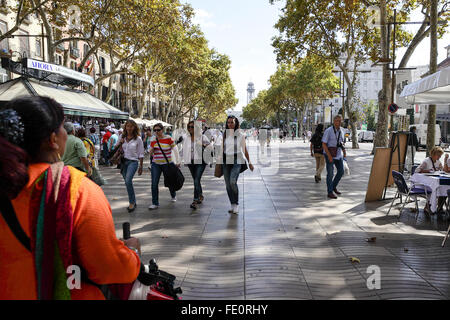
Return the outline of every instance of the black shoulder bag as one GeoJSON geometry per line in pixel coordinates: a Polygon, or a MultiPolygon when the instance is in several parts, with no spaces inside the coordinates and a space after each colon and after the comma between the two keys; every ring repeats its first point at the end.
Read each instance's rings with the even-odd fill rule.
{"type": "Polygon", "coordinates": [[[167,162],[168,165],[167,170],[163,170],[164,179],[164,183],[165,187],[167,187],[175,191],[176,191],[180,190],[183,186],[185,179],[181,171],[174,163],[170,163],[167,158],[164,151],[161,146],[158,139],[157,138],[157,142],[162,153],[167,162]]]}

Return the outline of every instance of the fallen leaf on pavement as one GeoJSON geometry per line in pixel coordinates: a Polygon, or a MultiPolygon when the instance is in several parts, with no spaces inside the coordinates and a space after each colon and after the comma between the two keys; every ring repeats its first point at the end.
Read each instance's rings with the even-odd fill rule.
{"type": "Polygon", "coordinates": [[[360,263],[360,259],[353,257],[352,256],[349,260],[353,263],[360,263]]]}

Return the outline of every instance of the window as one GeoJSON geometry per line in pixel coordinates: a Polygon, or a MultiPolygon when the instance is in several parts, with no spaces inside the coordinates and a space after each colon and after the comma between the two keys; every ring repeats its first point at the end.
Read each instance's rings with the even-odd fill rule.
{"type": "Polygon", "coordinates": [[[19,29],[19,35],[21,35],[22,36],[17,38],[19,38],[19,51],[22,55],[23,58],[28,57],[30,56],[30,52],[29,37],[28,38],[29,33],[21,29],[19,29]]]}
{"type": "Polygon", "coordinates": [[[102,75],[106,74],[106,71],[105,66],[106,62],[104,58],[102,57],[100,57],[100,64],[101,70],[101,74],[104,74],[102,75]]]}
{"type": "Polygon", "coordinates": [[[88,52],[89,52],[89,46],[86,44],[84,44],[83,47],[83,58],[84,58],[86,57],[88,52]]]}
{"type": "Polygon", "coordinates": [[[42,55],[41,39],[36,39],[35,44],[35,54],[37,57],[41,57],[42,55]]]}
{"type": "MultiPolygon", "coordinates": [[[[0,51],[3,52],[8,52],[9,50],[9,48],[8,39],[6,38],[1,41],[0,42],[0,51]]],[[[3,34],[7,32],[7,26],[6,22],[0,21],[0,32],[3,34]]]]}
{"type": "Polygon", "coordinates": [[[59,65],[62,65],[63,59],[62,61],[62,56],[60,55],[56,55],[55,58],[55,63],[59,65]]]}

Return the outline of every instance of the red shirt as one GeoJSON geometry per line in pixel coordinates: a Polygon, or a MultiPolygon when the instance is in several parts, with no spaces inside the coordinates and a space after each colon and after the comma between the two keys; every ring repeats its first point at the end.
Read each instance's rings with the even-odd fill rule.
{"type": "Polygon", "coordinates": [[[102,140],[102,144],[107,142],[112,135],[113,134],[109,131],[107,131],[104,135],[102,140]]]}

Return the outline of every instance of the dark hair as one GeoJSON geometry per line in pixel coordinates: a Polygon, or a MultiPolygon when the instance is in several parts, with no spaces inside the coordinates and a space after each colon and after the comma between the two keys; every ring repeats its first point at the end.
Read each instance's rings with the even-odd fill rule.
{"type": "Polygon", "coordinates": [[[321,124],[318,124],[315,130],[316,133],[322,133],[323,131],[324,125],[320,123],[321,124]]]}
{"type": "Polygon", "coordinates": [[[12,144],[2,137],[0,137],[0,176],[0,194],[6,194],[10,199],[14,199],[27,183],[29,178],[28,173],[28,163],[33,161],[39,154],[42,143],[49,138],[51,134],[58,131],[64,121],[64,116],[63,107],[53,99],[46,97],[21,97],[13,100],[6,104],[5,109],[10,109],[15,110],[20,117],[24,127],[23,141],[16,145],[12,144]]]}
{"type": "Polygon", "coordinates": [[[92,133],[92,134],[96,132],[96,129],[93,127],[90,128],[90,133],[92,133]]]}
{"type": "Polygon", "coordinates": [[[76,137],[81,138],[86,138],[86,133],[85,129],[81,127],[82,128],[79,128],[76,132],[76,137]]]}
{"type": "Polygon", "coordinates": [[[410,127],[410,132],[412,132],[417,129],[415,126],[411,126],[413,127],[410,127]]]}
{"type": "Polygon", "coordinates": [[[228,116],[226,121],[225,128],[225,129],[229,129],[228,126],[228,120],[231,119],[229,118],[234,119],[235,126],[234,130],[236,130],[240,128],[240,124],[238,119],[234,116],[230,115],[232,116],[228,116]]]}
{"type": "Polygon", "coordinates": [[[158,127],[162,130],[164,130],[164,128],[162,124],[160,123],[158,123],[154,125],[153,128],[154,129],[156,127],[158,127]]]}

